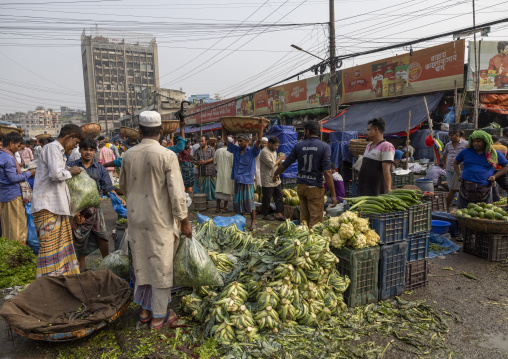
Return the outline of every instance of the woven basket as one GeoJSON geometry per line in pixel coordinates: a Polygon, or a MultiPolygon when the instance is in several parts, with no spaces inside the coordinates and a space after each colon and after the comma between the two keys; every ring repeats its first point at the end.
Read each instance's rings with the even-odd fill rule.
{"type": "Polygon", "coordinates": [[[84,133],[85,137],[95,137],[99,135],[101,130],[101,126],[99,124],[95,123],[87,123],[89,124],[82,125],[81,128],[82,132],[84,133]]]}
{"type": "Polygon", "coordinates": [[[140,137],[140,135],[138,131],[128,127],[120,127],[120,132],[123,136],[128,138],[132,140],[138,140],[140,137]]]}
{"type": "Polygon", "coordinates": [[[177,120],[164,120],[162,121],[163,135],[167,135],[175,132],[180,126],[180,122],[177,120]]]}
{"type": "Polygon", "coordinates": [[[13,127],[6,126],[0,125],[0,136],[4,136],[8,134],[9,133],[13,132],[17,132],[17,133],[21,134],[21,128],[13,127]]]}
{"type": "Polygon", "coordinates": [[[263,128],[262,123],[263,118],[259,117],[251,117],[233,116],[231,117],[221,117],[221,121],[223,128],[233,133],[254,133],[252,134],[258,133],[263,128]]]}
{"type": "Polygon", "coordinates": [[[455,216],[461,228],[465,228],[469,230],[473,231],[477,233],[492,234],[508,234],[508,222],[498,220],[494,220],[474,218],[468,218],[456,215],[457,210],[455,210],[450,213],[455,216]]]}
{"type": "Polygon", "coordinates": [[[52,136],[49,134],[40,134],[34,137],[39,140],[46,139],[52,136]]]}
{"type": "Polygon", "coordinates": [[[354,157],[358,157],[364,154],[366,148],[369,143],[367,140],[361,139],[353,139],[351,140],[350,141],[350,146],[349,148],[354,157]]]}

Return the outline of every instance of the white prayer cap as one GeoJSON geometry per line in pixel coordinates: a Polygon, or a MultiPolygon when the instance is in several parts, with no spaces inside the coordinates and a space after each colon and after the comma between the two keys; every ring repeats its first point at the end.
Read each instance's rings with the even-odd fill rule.
{"type": "Polygon", "coordinates": [[[268,138],[267,137],[263,137],[261,140],[261,141],[268,142],[268,138]]]}
{"type": "Polygon", "coordinates": [[[158,112],[154,111],[144,111],[139,114],[139,123],[141,126],[150,127],[154,127],[161,126],[162,124],[161,120],[161,116],[158,112]]]}

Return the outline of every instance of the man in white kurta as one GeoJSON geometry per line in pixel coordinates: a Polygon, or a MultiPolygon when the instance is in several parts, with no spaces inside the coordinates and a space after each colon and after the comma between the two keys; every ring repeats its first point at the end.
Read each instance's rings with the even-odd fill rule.
{"type": "Polygon", "coordinates": [[[221,201],[224,201],[223,212],[226,214],[228,202],[233,201],[234,182],[231,177],[234,155],[228,151],[226,147],[222,147],[215,152],[214,158],[214,162],[217,167],[217,176],[215,192],[217,203],[216,211],[217,213],[221,211],[221,201]]]}
{"type": "Polygon", "coordinates": [[[161,117],[156,111],[144,111],[139,116],[140,132],[143,139],[141,143],[129,149],[123,157],[120,176],[120,187],[127,197],[128,208],[127,212],[129,223],[129,243],[132,255],[134,271],[136,279],[134,302],[141,304],[140,320],[146,323],[150,321],[153,328],[158,329],[167,324],[171,325],[178,316],[175,312],[166,310],[171,297],[171,288],[173,284],[173,259],[179,243],[178,231],[175,221],[181,221],[181,233],[192,238],[192,229],[187,217],[186,196],[177,156],[160,145],[159,140],[162,135],[161,117]]]}
{"type": "MultiPolygon", "coordinates": [[[[262,185],[261,176],[261,171],[260,158],[258,155],[256,158],[256,169],[255,173],[254,184],[256,187],[262,185]]],[[[260,150],[261,150],[267,146],[268,142],[268,138],[264,137],[261,140],[260,150]]]]}

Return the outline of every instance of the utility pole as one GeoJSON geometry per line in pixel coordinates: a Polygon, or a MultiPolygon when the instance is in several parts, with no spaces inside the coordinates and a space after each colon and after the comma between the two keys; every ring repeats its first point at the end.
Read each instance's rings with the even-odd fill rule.
{"type": "Polygon", "coordinates": [[[200,137],[204,136],[203,135],[202,128],[202,113],[203,99],[201,99],[199,100],[200,104],[200,137]]]}
{"type": "Polygon", "coordinates": [[[337,114],[337,83],[336,79],[335,58],[336,54],[335,43],[335,27],[334,4],[334,0],[329,0],[330,23],[329,25],[330,47],[330,109],[329,114],[330,118],[334,118],[337,114]]]}
{"type": "MultiPolygon", "coordinates": [[[[475,83],[474,100],[474,123],[475,129],[478,129],[478,98],[479,91],[477,90],[479,87],[479,78],[478,69],[479,65],[477,62],[476,39],[476,30],[474,33],[474,57],[475,73],[473,82],[475,83]]],[[[476,27],[475,22],[475,0],[472,0],[473,10],[473,27],[476,27]]]]}

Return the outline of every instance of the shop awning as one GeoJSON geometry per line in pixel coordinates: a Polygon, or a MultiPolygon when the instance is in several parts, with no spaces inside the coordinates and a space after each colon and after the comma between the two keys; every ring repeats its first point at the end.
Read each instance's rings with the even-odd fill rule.
{"type": "MultiPolygon", "coordinates": [[[[409,110],[411,110],[411,129],[416,127],[426,120],[427,116],[423,96],[415,96],[411,97],[387,101],[366,103],[353,105],[345,112],[345,131],[356,131],[360,134],[365,134],[367,127],[367,123],[370,119],[377,118],[383,118],[386,123],[385,135],[395,134],[407,131],[409,110]]],[[[425,96],[429,112],[432,112],[442,99],[444,93],[438,93],[425,96]]],[[[335,131],[342,131],[342,114],[326,122],[323,126],[327,129],[335,131]]]]}
{"type": "MultiPolygon", "coordinates": [[[[185,129],[185,133],[193,133],[200,132],[200,129],[204,132],[209,132],[214,130],[218,130],[222,128],[222,124],[219,122],[216,123],[203,125],[201,129],[200,128],[198,125],[198,127],[194,127],[186,126],[185,129]]],[[[179,129],[174,133],[179,133],[180,129],[179,129]]]]}
{"type": "Polygon", "coordinates": [[[501,114],[508,114],[508,94],[495,94],[488,93],[480,95],[480,100],[481,108],[489,111],[501,114]]]}

